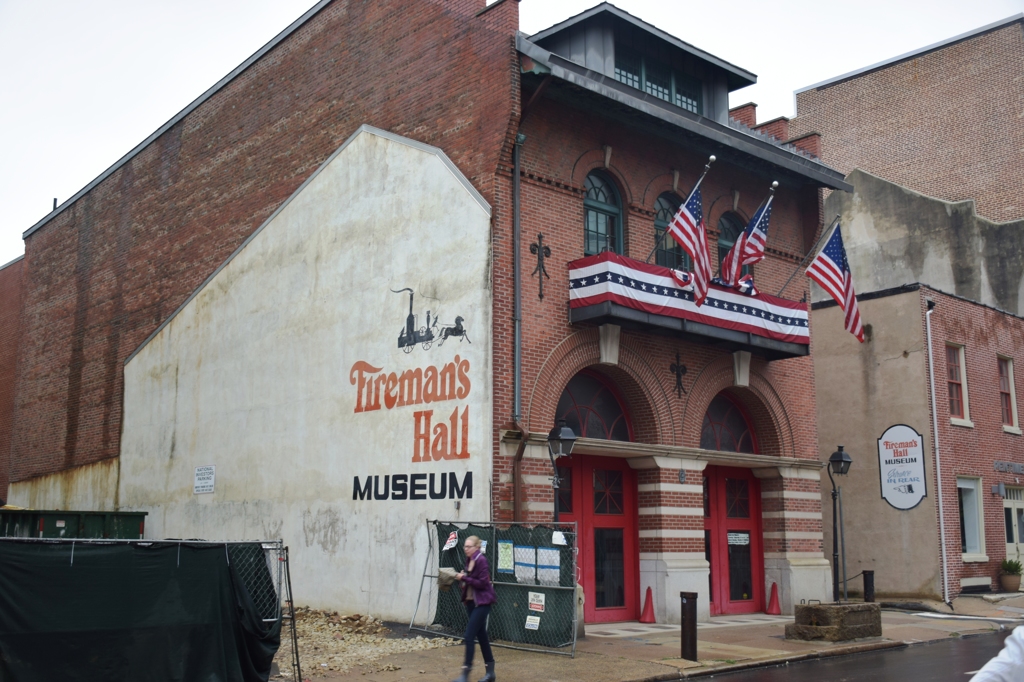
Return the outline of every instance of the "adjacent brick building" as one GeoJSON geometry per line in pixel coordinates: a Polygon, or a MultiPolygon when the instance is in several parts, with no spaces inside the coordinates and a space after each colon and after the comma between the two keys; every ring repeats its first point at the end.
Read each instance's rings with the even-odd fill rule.
{"type": "MultiPolygon", "coordinates": [[[[319,175],[350,142],[353,157],[383,140],[448,159],[490,210],[489,276],[478,283],[491,291],[489,394],[492,451],[471,462],[487,481],[493,519],[546,522],[555,510],[545,434],[563,417],[581,437],[571,460],[562,461],[561,519],[578,521],[587,621],[633,619],[646,587],[653,587],[659,620],[678,619],[678,590],[699,591],[702,614],[763,611],[772,583],[779,585],[782,607],[827,596],[828,568],[823,558],[814,374],[803,276],[783,287],[821,231],[819,190],[851,190],[841,174],[817,160],[817,138],[765,135],[729,121],[728,92],[755,82],[752,75],[605,3],[531,37],[519,33],[515,0],[375,3],[353,12],[346,3],[323,1],[73,198],[27,232],[10,469],[12,500],[42,506],[145,504],[165,492],[121,480],[122,458],[151,458],[153,467],[211,464],[201,428],[177,440],[177,402],[148,411],[125,398],[125,369],[143,349],[153,377],[138,376],[130,388],[141,401],[150,380],[177,387],[153,354],[194,350],[174,342],[195,314],[203,331],[259,322],[268,311],[203,319],[200,310],[248,262],[265,269],[260,287],[278,277],[274,258],[257,259],[258,245],[281,235],[284,207],[303,205],[319,175]],[[677,248],[651,251],[712,154],[717,157],[702,186],[712,261],[721,259],[777,180],[766,258],[752,267],[760,296],[717,287],[702,310],[669,270],[688,268],[677,248]],[[120,439],[127,428],[134,439],[129,453],[120,439]]],[[[341,563],[338,519],[352,518],[346,499],[323,499],[295,481],[319,475],[321,492],[357,473],[364,450],[338,433],[342,452],[322,473],[299,469],[266,494],[229,486],[210,498],[181,497],[189,528],[166,527],[167,534],[223,534],[213,514],[249,514],[257,528],[283,533],[296,552],[341,563]]],[[[240,387],[221,401],[237,417],[203,427],[221,430],[267,423],[235,399],[252,387],[240,387]]],[[[373,543],[384,516],[365,512],[344,529],[342,541],[373,543]]],[[[284,448],[296,462],[306,461],[305,420],[284,448]]],[[[263,371],[262,358],[215,380],[227,387],[240,373],[263,371]]],[[[419,260],[439,259],[425,233],[419,260]]],[[[372,253],[394,267],[406,254],[372,253]]],[[[381,606],[393,618],[412,605],[381,606]]],[[[345,305],[373,305],[369,292],[345,305]]],[[[205,376],[199,362],[181,380],[205,376]]],[[[403,539],[380,551],[407,552],[403,539]]],[[[399,206],[403,197],[390,196],[381,204],[399,206]]],[[[287,333],[309,334],[313,324],[287,333]]]]}
{"type": "Polygon", "coordinates": [[[1024,82],[1020,77],[1024,64],[1024,15],[1020,14],[893,58],[796,91],[796,116],[788,124],[793,137],[815,132],[822,136],[822,157],[825,162],[847,174],[857,168],[923,194],[953,202],[975,200],[978,215],[995,222],[1024,219],[1024,205],[1018,189],[1024,184],[1024,164],[1020,163],[1024,137],[1018,116],[1024,107],[1024,82]]]}
{"type": "Polygon", "coordinates": [[[15,385],[18,351],[21,329],[21,307],[23,287],[24,257],[20,257],[0,267],[0,499],[5,499],[9,478],[11,445],[13,426],[13,408],[15,397],[15,385]]]}
{"type": "MultiPolygon", "coordinates": [[[[923,285],[912,284],[892,289],[865,293],[858,296],[866,332],[863,346],[841,329],[842,311],[832,302],[815,303],[812,315],[816,329],[816,380],[820,409],[819,432],[823,444],[842,444],[854,460],[848,476],[836,478],[843,490],[846,561],[849,576],[873,569],[878,594],[950,599],[965,591],[997,589],[1000,561],[1021,556],[1024,525],[1024,448],[1017,406],[1022,395],[1015,361],[1024,356],[1024,320],[1017,316],[923,285]],[[894,468],[915,470],[917,451],[923,458],[924,480],[909,483],[918,490],[884,497],[890,488],[887,478],[894,468]],[[900,442],[920,441],[895,465],[884,434],[899,424],[915,432],[900,442]],[[934,389],[935,418],[933,422],[931,385],[934,389]]],[[[852,580],[851,591],[860,592],[860,580],[852,580]]]]}

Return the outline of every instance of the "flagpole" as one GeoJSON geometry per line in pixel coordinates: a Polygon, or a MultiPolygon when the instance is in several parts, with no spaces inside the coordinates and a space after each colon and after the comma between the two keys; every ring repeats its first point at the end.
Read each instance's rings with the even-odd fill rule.
{"type": "Polygon", "coordinates": [[[834,219],[827,229],[823,232],[810,251],[805,256],[786,282],[775,296],[780,296],[796,274],[805,266],[807,261],[818,251],[818,247],[823,239],[832,232],[833,228],[839,220],[841,214],[836,214],[834,219]]]}
{"type": "MultiPolygon", "coordinates": [[[[711,155],[701,175],[683,204],[684,205],[688,203],[693,194],[699,187],[704,178],[708,172],[712,163],[716,160],[715,156],[711,155]]],[[[661,246],[669,230],[667,225],[666,228],[662,233],[656,243],[654,248],[645,261],[648,264],[651,258],[661,246]]]]}
{"type": "MultiPolygon", "coordinates": [[[[758,214],[766,204],[771,201],[779,184],[778,181],[773,181],[770,187],[769,194],[760,204],[752,215],[757,216],[758,214]]],[[[721,269],[724,262],[728,260],[726,257],[720,265],[718,277],[720,280],[722,274],[721,269]]],[[[736,243],[739,242],[739,235],[734,243],[732,248],[736,248],[736,243]]]]}

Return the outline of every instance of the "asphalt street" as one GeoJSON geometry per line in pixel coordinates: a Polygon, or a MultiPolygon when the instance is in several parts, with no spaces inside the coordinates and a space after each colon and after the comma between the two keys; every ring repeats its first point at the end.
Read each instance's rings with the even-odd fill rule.
{"type": "Polygon", "coordinates": [[[904,682],[908,680],[965,682],[991,658],[1001,650],[1003,641],[1010,631],[945,640],[936,643],[915,645],[906,648],[815,660],[774,667],[714,676],[717,680],[733,682],[865,682],[904,682]]]}

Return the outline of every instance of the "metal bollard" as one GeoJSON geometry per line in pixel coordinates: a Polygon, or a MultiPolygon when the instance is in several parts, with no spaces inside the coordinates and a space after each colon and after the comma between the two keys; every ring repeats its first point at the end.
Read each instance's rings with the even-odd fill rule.
{"type": "Polygon", "coordinates": [[[864,602],[869,603],[875,601],[874,570],[863,570],[863,590],[864,602]]]}
{"type": "Polygon", "coordinates": [[[684,660],[697,661],[697,600],[698,594],[694,592],[680,592],[681,604],[681,656],[684,660]]]}

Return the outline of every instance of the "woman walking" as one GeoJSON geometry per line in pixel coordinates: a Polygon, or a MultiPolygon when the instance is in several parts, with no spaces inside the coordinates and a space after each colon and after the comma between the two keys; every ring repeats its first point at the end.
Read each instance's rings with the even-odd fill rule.
{"type": "Polygon", "coordinates": [[[486,630],[488,615],[497,598],[491,581],[488,562],[481,550],[481,540],[474,535],[465,539],[463,549],[468,562],[465,571],[457,574],[456,579],[460,581],[462,589],[462,597],[468,616],[468,620],[464,638],[465,656],[461,674],[454,682],[467,682],[472,665],[475,647],[474,641],[478,640],[486,668],[486,675],[478,682],[494,682],[496,679],[494,670],[495,664],[486,630]]]}

